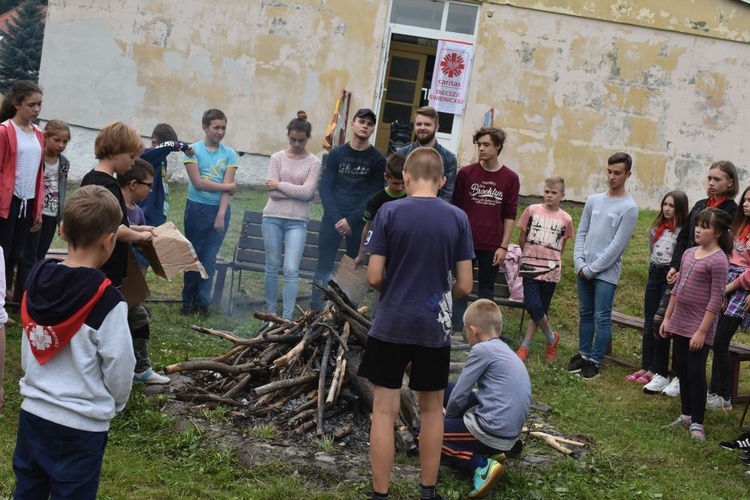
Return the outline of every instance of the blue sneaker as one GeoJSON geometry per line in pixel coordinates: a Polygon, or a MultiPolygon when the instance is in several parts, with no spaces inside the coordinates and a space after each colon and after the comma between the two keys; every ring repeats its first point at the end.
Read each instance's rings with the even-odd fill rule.
{"type": "Polygon", "coordinates": [[[133,382],[137,382],[144,383],[148,385],[165,385],[170,383],[171,381],[168,377],[160,375],[149,368],[146,371],[134,374],[133,378],[133,382]]]}
{"type": "Polygon", "coordinates": [[[488,458],[486,466],[482,467],[478,467],[475,471],[473,483],[475,489],[468,494],[468,498],[484,498],[488,496],[492,488],[501,478],[504,472],[504,466],[492,458],[488,458]]]}

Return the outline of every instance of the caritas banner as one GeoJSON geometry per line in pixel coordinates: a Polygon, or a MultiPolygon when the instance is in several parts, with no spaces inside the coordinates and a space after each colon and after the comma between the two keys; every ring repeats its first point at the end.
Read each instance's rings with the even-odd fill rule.
{"type": "Polygon", "coordinates": [[[462,115],[465,107],[468,89],[471,61],[473,57],[474,45],[467,43],[448,40],[440,40],[437,49],[437,54],[429,96],[429,105],[433,107],[440,112],[462,115]]]}

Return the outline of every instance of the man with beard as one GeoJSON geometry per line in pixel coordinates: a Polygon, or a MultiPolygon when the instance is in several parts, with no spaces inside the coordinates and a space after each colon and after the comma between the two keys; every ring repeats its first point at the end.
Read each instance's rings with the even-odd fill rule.
{"type": "Polygon", "coordinates": [[[446,181],[442,188],[438,191],[438,197],[450,203],[451,202],[457,174],[457,160],[455,155],[440,145],[434,136],[439,129],[439,120],[438,113],[433,107],[425,106],[417,109],[415,115],[415,127],[416,141],[409,145],[400,148],[397,152],[401,153],[407,156],[415,149],[419,147],[434,147],[438,152],[442,159],[446,181]]]}
{"type": "MultiPolygon", "coordinates": [[[[383,189],[386,158],[368,141],[375,130],[376,116],[372,109],[364,108],[357,111],[351,123],[352,138],[349,142],[332,150],[328,156],[319,183],[319,192],[324,211],[319,236],[319,252],[317,265],[313,280],[315,284],[325,287],[333,274],[335,257],[342,238],[346,238],[346,254],[353,259],[358,255],[364,222],[363,217],[369,197],[383,189]]],[[[311,310],[320,311],[323,305],[323,293],[314,287],[311,298],[311,310]]]]}

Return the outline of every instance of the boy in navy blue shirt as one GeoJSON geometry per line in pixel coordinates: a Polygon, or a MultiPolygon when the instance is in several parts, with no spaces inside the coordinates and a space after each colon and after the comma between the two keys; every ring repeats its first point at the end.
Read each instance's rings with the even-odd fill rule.
{"type": "Polygon", "coordinates": [[[470,227],[465,212],[436,197],[445,180],[440,154],[432,148],[418,148],[407,157],[403,175],[408,197],[383,205],[375,218],[364,248],[370,255],[367,277],[369,285],[381,292],[380,310],[372,325],[359,373],[375,385],[373,416],[371,431],[371,465],[373,477],[373,499],[386,500],[394,455],[394,425],[400,405],[400,390],[406,365],[412,363],[409,387],[418,392],[422,426],[419,446],[422,475],[421,498],[436,498],[435,486],[439,467],[443,433],[443,394],[448,381],[452,324],[451,319],[453,298],[467,296],[472,289],[472,260],[474,256],[470,227]]]}

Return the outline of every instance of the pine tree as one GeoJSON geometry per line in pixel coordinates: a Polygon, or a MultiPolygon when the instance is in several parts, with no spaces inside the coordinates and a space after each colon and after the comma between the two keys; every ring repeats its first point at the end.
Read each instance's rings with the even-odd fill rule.
{"type": "Polygon", "coordinates": [[[0,42],[0,92],[6,93],[16,80],[25,80],[38,81],[41,58],[47,0],[25,0],[19,6],[14,17],[0,33],[3,38],[0,42]]]}

